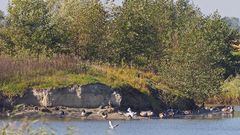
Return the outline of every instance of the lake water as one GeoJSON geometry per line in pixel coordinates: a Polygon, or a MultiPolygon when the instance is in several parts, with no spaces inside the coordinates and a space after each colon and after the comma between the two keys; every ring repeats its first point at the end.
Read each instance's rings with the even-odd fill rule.
{"type": "MultiPolygon", "coordinates": [[[[68,131],[72,131],[76,134],[83,135],[240,135],[240,113],[238,107],[234,115],[220,115],[214,116],[210,115],[208,116],[191,118],[191,117],[184,119],[162,119],[140,120],[113,121],[113,124],[119,124],[119,126],[113,130],[109,130],[108,121],[88,121],[66,120],[47,120],[49,121],[40,120],[32,124],[32,128],[44,127],[58,135],[65,135],[68,131]]],[[[16,121],[12,120],[0,120],[1,125],[8,122],[16,122],[16,125],[18,125],[22,122],[19,120],[16,121]]]]}

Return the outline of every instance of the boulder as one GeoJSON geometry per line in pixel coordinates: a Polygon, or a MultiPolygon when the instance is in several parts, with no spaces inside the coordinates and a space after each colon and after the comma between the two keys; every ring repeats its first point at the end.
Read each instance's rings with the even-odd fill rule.
{"type": "Polygon", "coordinates": [[[170,108],[178,110],[192,110],[196,109],[197,106],[196,105],[193,99],[189,99],[185,97],[182,97],[170,91],[163,90],[159,90],[158,96],[161,101],[162,101],[164,105],[165,104],[167,108],[170,108]]]}
{"type": "Polygon", "coordinates": [[[13,105],[14,101],[18,98],[16,97],[12,97],[4,96],[0,94],[0,112],[3,112],[7,110],[13,109],[13,107],[14,103],[13,105]]]}
{"type": "Polygon", "coordinates": [[[193,110],[197,108],[196,104],[195,104],[194,100],[182,97],[178,97],[175,101],[174,99],[173,102],[171,104],[171,108],[181,110],[193,110]]]}
{"type": "Polygon", "coordinates": [[[147,116],[149,117],[151,117],[155,114],[151,111],[147,111],[147,116]]]}
{"type": "MultiPolygon", "coordinates": [[[[194,100],[178,96],[168,91],[151,89],[149,95],[145,94],[134,88],[128,85],[120,87],[116,89],[112,89],[106,85],[99,83],[94,84],[82,85],[76,85],[68,87],[59,88],[41,89],[26,90],[26,92],[22,95],[24,96],[8,97],[0,95],[0,111],[4,111],[16,105],[22,104],[27,105],[49,107],[56,107],[61,106],[61,107],[84,108],[104,108],[107,106],[115,109],[119,109],[125,112],[129,108],[139,112],[142,111],[147,111],[151,110],[155,113],[163,112],[166,108],[170,108],[180,110],[194,110],[196,107],[194,100]]],[[[144,112],[143,116],[150,116],[150,114],[145,114],[144,112]]],[[[109,112],[113,112],[110,109],[109,112]]]]}
{"type": "Polygon", "coordinates": [[[141,111],[140,114],[141,117],[147,117],[147,112],[145,111],[141,111]]]}
{"type": "Polygon", "coordinates": [[[109,87],[103,84],[97,83],[95,84],[90,84],[81,86],[77,85],[75,85],[71,87],[60,88],[44,89],[40,89],[28,90],[22,97],[18,98],[15,102],[15,104],[24,104],[38,106],[43,106],[47,107],[60,106],[70,107],[77,108],[96,108],[100,106],[106,106],[110,104],[114,107],[120,107],[120,104],[122,99],[121,95],[116,92],[115,92],[109,87]]]}
{"type": "Polygon", "coordinates": [[[140,114],[141,117],[150,117],[154,116],[154,113],[151,111],[141,111],[140,114]]]}
{"type": "Polygon", "coordinates": [[[152,107],[151,102],[148,96],[145,94],[134,88],[130,86],[124,86],[114,90],[117,91],[122,96],[121,101],[121,109],[125,110],[124,111],[128,108],[132,108],[134,110],[141,111],[148,110],[152,110],[152,107]]]}

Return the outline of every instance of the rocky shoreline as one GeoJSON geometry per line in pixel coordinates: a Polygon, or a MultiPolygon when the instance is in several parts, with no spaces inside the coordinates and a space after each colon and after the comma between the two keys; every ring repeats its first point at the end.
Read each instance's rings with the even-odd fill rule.
{"type": "Polygon", "coordinates": [[[232,111],[228,110],[224,110],[224,109],[228,109],[230,107],[225,107],[221,109],[220,108],[222,107],[216,107],[213,109],[209,108],[191,111],[191,110],[180,111],[178,110],[167,110],[163,112],[157,113],[154,112],[150,110],[148,111],[142,111],[136,112],[132,118],[129,114],[128,111],[121,111],[115,108],[108,107],[102,108],[91,108],[93,109],[85,108],[79,108],[57,107],[48,107],[30,106],[26,106],[22,104],[20,105],[15,106],[14,110],[7,110],[3,112],[0,113],[0,117],[3,118],[27,118],[36,119],[40,118],[59,119],[63,119],[86,120],[129,120],[134,119],[132,120],[154,119],[161,119],[188,118],[200,117],[205,118],[211,118],[215,116],[230,117],[234,114],[234,110],[232,111]],[[84,110],[85,114],[83,116],[83,112],[84,110]]]}
{"type": "MultiPolygon", "coordinates": [[[[0,100],[0,117],[21,118],[27,117],[32,118],[38,118],[42,117],[49,118],[69,118],[83,120],[104,120],[108,119],[115,120],[139,119],[160,118],[182,118],[188,116],[197,116],[213,114],[233,114],[234,109],[230,107],[219,107],[211,108],[197,107],[191,100],[181,99],[175,96],[174,99],[178,98],[175,103],[173,102],[170,103],[165,101],[163,93],[158,91],[153,91],[151,96],[146,95],[131,87],[125,87],[121,89],[113,89],[103,84],[98,83],[79,86],[81,85],[75,85],[68,87],[60,88],[27,90],[22,96],[12,97],[11,98],[2,96],[0,100]]],[[[167,97],[172,98],[168,94],[167,97]]]]}

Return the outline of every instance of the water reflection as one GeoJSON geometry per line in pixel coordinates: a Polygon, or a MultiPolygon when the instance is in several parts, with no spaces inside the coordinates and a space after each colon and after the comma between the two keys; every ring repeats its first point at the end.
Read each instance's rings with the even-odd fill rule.
{"type": "Polygon", "coordinates": [[[107,129],[106,131],[106,135],[114,135],[116,129],[112,130],[113,129],[107,129]]]}
{"type": "Polygon", "coordinates": [[[215,113],[211,113],[209,114],[199,115],[185,116],[184,115],[183,119],[190,119],[205,120],[216,120],[229,118],[240,117],[239,113],[231,114],[217,113],[213,114],[215,113]]]}

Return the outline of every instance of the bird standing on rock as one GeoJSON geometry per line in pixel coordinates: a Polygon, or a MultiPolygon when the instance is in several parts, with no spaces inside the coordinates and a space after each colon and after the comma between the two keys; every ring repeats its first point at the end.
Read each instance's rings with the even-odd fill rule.
{"type": "Polygon", "coordinates": [[[192,111],[190,110],[187,110],[183,111],[183,114],[186,115],[191,115],[192,113],[192,111]]]}
{"type": "Polygon", "coordinates": [[[102,118],[106,119],[108,116],[109,115],[105,112],[102,112],[101,114],[102,118]]]}
{"type": "Polygon", "coordinates": [[[164,113],[159,113],[159,118],[161,119],[165,118],[166,114],[164,113]]]}
{"type": "Polygon", "coordinates": [[[131,108],[128,108],[127,111],[130,112],[131,112],[131,108]]]}
{"type": "Polygon", "coordinates": [[[86,117],[90,115],[91,114],[93,113],[91,112],[87,112],[83,109],[81,113],[81,117],[86,117]]]}
{"type": "Polygon", "coordinates": [[[175,113],[173,109],[169,109],[168,111],[167,109],[167,113],[168,117],[174,117],[175,113]]]}
{"type": "Polygon", "coordinates": [[[83,109],[81,113],[81,116],[84,117],[86,116],[86,111],[83,109]]]}
{"type": "Polygon", "coordinates": [[[229,106],[225,107],[221,109],[223,113],[233,113],[234,111],[234,110],[233,106],[229,106]]]}
{"type": "Polygon", "coordinates": [[[234,112],[234,110],[233,106],[230,106],[229,111],[230,113],[234,112]]]}
{"type": "Polygon", "coordinates": [[[11,116],[9,109],[7,112],[6,110],[6,116],[9,117],[11,116]]]}
{"type": "Polygon", "coordinates": [[[136,112],[132,112],[131,108],[128,108],[127,110],[128,112],[124,115],[131,118],[132,119],[136,114],[136,112]]]}
{"type": "Polygon", "coordinates": [[[64,110],[63,112],[62,110],[60,113],[60,118],[63,118],[65,114],[64,110]]]}

